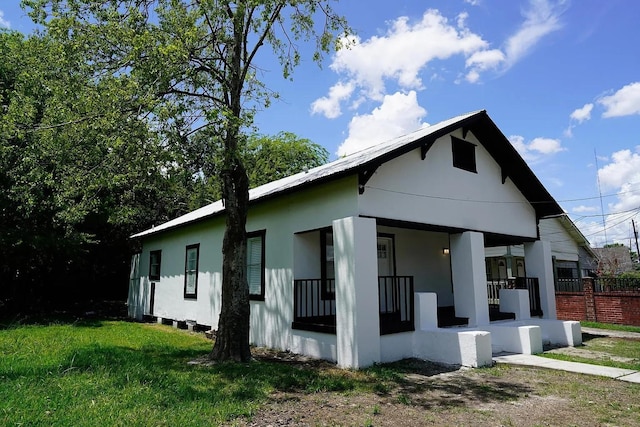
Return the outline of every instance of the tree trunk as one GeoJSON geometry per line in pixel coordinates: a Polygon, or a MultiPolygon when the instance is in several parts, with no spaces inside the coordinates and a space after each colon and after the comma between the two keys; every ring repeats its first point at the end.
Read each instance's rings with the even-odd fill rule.
{"type": "Polygon", "coordinates": [[[248,180],[246,172],[240,160],[236,156],[232,161],[232,165],[223,174],[223,188],[227,220],[223,243],[222,305],[215,343],[209,358],[220,361],[229,360],[245,362],[251,359],[249,343],[249,317],[250,313],[249,292],[246,275],[246,232],[245,228],[248,206],[248,180]]]}
{"type": "Polygon", "coordinates": [[[248,189],[249,185],[246,170],[240,157],[238,145],[239,141],[242,108],[241,103],[244,80],[242,61],[245,44],[245,13],[247,5],[240,1],[235,11],[228,9],[229,17],[233,23],[233,42],[228,50],[229,91],[228,96],[230,114],[227,119],[224,140],[224,158],[222,175],[223,187],[223,197],[226,213],[226,227],[223,244],[222,304],[215,344],[210,355],[211,359],[220,361],[231,360],[245,362],[251,359],[249,343],[250,310],[248,285],[246,275],[246,223],[249,201],[248,189]]]}

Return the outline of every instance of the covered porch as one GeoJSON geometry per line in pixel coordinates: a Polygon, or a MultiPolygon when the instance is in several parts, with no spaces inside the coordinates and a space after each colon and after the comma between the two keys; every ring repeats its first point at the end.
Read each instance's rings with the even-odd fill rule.
{"type": "MultiPolygon", "coordinates": [[[[412,226],[372,218],[350,217],[334,221],[331,227],[299,233],[296,237],[295,262],[293,329],[335,335],[338,363],[343,366],[355,367],[407,357],[421,357],[432,360],[440,359],[428,352],[439,347],[441,338],[458,344],[466,339],[472,343],[447,355],[445,362],[479,366],[490,361],[492,352],[497,349],[537,349],[537,345],[522,345],[523,340],[536,341],[535,334],[522,337],[522,328],[530,323],[533,330],[541,325],[540,320],[555,320],[554,284],[548,243],[539,241],[525,242],[528,278],[500,291],[499,312],[511,313],[511,321],[492,322],[490,303],[497,303],[497,299],[492,299],[485,268],[485,242],[487,238],[483,233],[461,230],[446,230],[412,226]],[[513,329],[519,343],[506,345],[496,338],[490,339],[492,332],[505,336],[504,328],[513,329]],[[451,314],[460,321],[456,328],[449,327],[451,314]],[[531,319],[532,303],[536,308],[540,319],[531,319]],[[426,304],[424,295],[431,295],[426,304]]],[[[551,335],[540,332],[540,349],[543,336],[551,335]]]]}

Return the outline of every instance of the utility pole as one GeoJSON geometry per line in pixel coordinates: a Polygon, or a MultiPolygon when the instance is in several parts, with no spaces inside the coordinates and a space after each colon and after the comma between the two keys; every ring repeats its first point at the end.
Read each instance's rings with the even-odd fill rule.
{"type": "Polygon", "coordinates": [[[636,253],[638,254],[638,258],[640,262],[640,248],[638,242],[638,233],[636,230],[635,221],[632,219],[633,232],[634,234],[636,246],[636,253]]]}
{"type": "Polygon", "coordinates": [[[599,175],[599,168],[597,155],[595,147],[594,149],[594,155],[596,167],[596,173],[597,183],[600,201],[601,208],[602,222],[605,242],[603,246],[604,247],[606,247],[607,243],[607,235],[606,228],[607,230],[603,204],[602,195],[600,182],[599,175]]]}

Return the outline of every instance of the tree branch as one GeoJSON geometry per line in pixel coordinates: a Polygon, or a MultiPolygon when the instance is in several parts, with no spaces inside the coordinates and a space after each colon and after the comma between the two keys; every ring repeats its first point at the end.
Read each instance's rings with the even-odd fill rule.
{"type": "MultiPolygon", "coordinates": [[[[245,79],[248,73],[251,64],[260,47],[262,46],[268,34],[271,30],[274,24],[278,18],[282,10],[286,3],[286,0],[282,0],[276,6],[265,26],[264,30],[248,56],[245,60],[245,65],[243,66],[242,75],[243,80],[245,79]]],[[[248,20],[246,26],[249,27],[251,22],[248,20]]],[[[245,35],[244,42],[246,45],[247,39],[245,35]]]]}

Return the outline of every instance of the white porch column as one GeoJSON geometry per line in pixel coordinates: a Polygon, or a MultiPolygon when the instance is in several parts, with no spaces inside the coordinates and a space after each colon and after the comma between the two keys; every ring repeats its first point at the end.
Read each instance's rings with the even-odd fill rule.
{"type": "Polygon", "coordinates": [[[468,317],[470,326],[475,326],[489,324],[489,314],[486,277],[485,255],[483,234],[478,232],[465,232],[450,236],[452,277],[454,293],[455,314],[459,317],[468,317]]]}
{"type": "Polygon", "coordinates": [[[526,271],[527,277],[537,277],[539,281],[540,290],[541,308],[543,312],[543,318],[548,319],[557,319],[553,267],[553,262],[551,253],[550,242],[538,240],[536,241],[524,244],[526,271]]]}
{"type": "Polygon", "coordinates": [[[349,217],[333,221],[334,256],[336,293],[336,308],[337,362],[340,367],[361,368],[380,361],[380,345],[377,266],[377,244],[376,223],[374,219],[349,217]]]}

